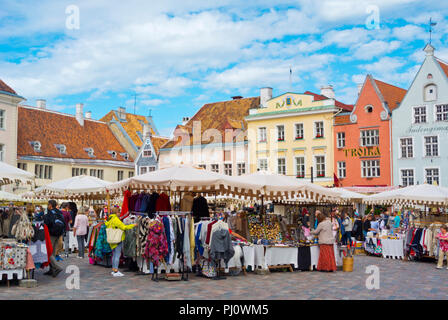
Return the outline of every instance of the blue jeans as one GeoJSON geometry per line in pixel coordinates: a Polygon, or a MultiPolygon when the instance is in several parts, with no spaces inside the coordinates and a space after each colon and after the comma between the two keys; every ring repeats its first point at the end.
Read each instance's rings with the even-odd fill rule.
{"type": "Polygon", "coordinates": [[[114,269],[118,269],[120,258],[122,250],[123,242],[120,242],[114,250],[113,248],[112,255],[113,253],[112,262],[112,268],[114,269]]]}
{"type": "Polygon", "coordinates": [[[84,258],[85,245],[84,238],[85,240],[85,235],[77,235],[78,249],[78,256],[84,258]]]}

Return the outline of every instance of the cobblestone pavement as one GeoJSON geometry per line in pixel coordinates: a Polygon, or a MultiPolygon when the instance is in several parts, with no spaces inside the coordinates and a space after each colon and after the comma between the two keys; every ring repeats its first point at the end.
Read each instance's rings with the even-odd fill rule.
{"type": "Polygon", "coordinates": [[[436,269],[434,262],[412,262],[365,256],[355,256],[354,271],[350,273],[339,271],[335,273],[311,272],[273,272],[267,275],[260,275],[252,273],[230,277],[225,280],[215,281],[190,274],[190,281],[151,281],[149,276],[139,276],[132,272],[124,272],[125,276],[120,278],[111,277],[111,269],[100,266],[89,265],[87,259],[79,260],[74,255],[59,264],[65,268],[69,265],[77,265],[80,269],[80,290],[68,290],[65,285],[68,274],[62,271],[56,279],[43,274],[43,270],[36,271],[37,288],[22,288],[13,282],[8,290],[5,282],[0,283],[0,299],[138,299],[223,299],[227,300],[262,299],[370,299],[448,299],[448,270],[444,268],[440,270],[436,269]],[[380,290],[367,290],[366,285],[367,274],[365,268],[370,265],[377,265],[380,271],[380,290]]]}

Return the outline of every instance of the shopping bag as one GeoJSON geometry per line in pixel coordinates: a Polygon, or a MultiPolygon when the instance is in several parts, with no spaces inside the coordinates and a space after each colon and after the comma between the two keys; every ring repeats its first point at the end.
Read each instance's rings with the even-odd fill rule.
{"type": "Polygon", "coordinates": [[[116,228],[106,228],[107,242],[110,244],[117,244],[121,242],[122,240],[122,238],[123,230],[116,228]]]}

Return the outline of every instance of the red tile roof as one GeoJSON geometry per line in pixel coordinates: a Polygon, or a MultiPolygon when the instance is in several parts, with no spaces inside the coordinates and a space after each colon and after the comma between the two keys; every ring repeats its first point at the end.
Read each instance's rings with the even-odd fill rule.
{"type": "MultiPolygon", "coordinates": [[[[175,138],[166,143],[162,148],[171,148],[181,142],[184,144],[181,135],[190,136],[189,140],[184,142],[187,146],[193,144],[192,137],[192,132],[193,124],[196,120],[201,122],[201,137],[203,132],[209,129],[215,129],[220,132],[223,140],[225,139],[226,135],[225,136],[226,129],[240,129],[247,128],[247,124],[245,118],[249,113],[249,109],[258,107],[260,103],[260,97],[253,97],[251,98],[244,98],[227,101],[206,104],[187,122],[185,126],[181,125],[177,126],[174,133],[175,138]]],[[[205,139],[200,143],[204,144],[213,143],[213,138],[206,140],[205,139]]]]}
{"type": "MultiPolygon", "coordinates": [[[[346,111],[352,111],[353,109],[353,105],[348,105],[341,102],[337,100],[335,100],[335,106],[340,108],[346,111]]],[[[318,101],[325,100],[329,99],[329,98],[325,96],[320,94],[316,94],[310,91],[307,91],[303,94],[312,95],[313,95],[314,99],[314,101],[318,101]]]]}
{"type": "Polygon", "coordinates": [[[171,139],[163,137],[155,136],[151,136],[151,141],[154,148],[156,154],[159,154],[159,151],[162,146],[170,140],[171,139]]]}
{"type": "Polygon", "coordinates": [[[398,107],[401,102],[406,94],[407,90],[398,87],[378,80],[374,79],[376,85],[380,91],[383,96],[384,99],[387,103],[391,111],[398,107]]]}
{"type": "Polygon", "coordinates": [[[437,60],[439,63],[439,64],[447,77],[448,77],[448,65],[445,63],[437,59],[437,60]]]}
{"type": "Polygon", "coordinates": [[[17,95],[17,94],[13,89],[0,79],[0,91],[2,91],[7,92],[12,94],[17,95]]]}
{"type": "Polygon", "coordinates": [[[127,153],[110,130],[106,123],[94,120],[84,119],[84,126],[80,125],[74,116],[57,112],[30,107],[18,106],[18,135],[17,156],[35,156],[61,158],[121,161],[132,162],[131,156],[127,161],[119,153],[127,153]],[[41,152],[36,152],[30,142],[39,141],[41,144],[41,152]],[[66,154],[61,154],[55,145],[66,145],[66,154]],[[93,148],[94,153],[94,157],[90,157],[84,148],[93,148]],[[117,154],[115,159],[107,151],[115,151],[117,154]]]}

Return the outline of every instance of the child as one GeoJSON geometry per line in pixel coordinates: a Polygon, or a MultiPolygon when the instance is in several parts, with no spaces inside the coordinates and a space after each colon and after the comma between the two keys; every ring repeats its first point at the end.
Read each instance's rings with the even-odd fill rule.
{"type": "Polygon", "coordinates": [[[435,237],[439,239],[440,243],[439,255],[437,269],[442,269],[443,265],[444,257],[448,257],[448,234],[447,229],[448,229],[446,225],[444,225],[440,228],[441,232],[435,237]]]}

